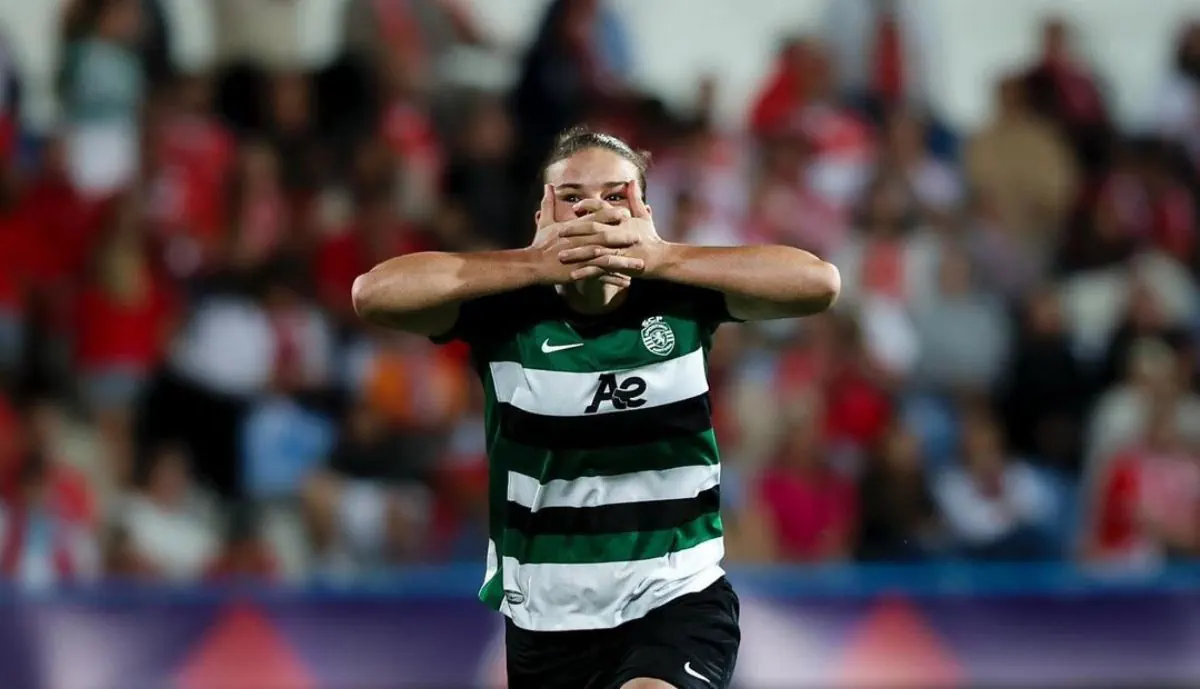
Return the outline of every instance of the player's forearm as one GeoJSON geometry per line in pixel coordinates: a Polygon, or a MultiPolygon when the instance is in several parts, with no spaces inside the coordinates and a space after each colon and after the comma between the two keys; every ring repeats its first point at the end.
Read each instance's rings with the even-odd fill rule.
{"type": "Polygon", "coordinates": [[[538,279],[537,263],[527,250],[466,253],[423,252],[389,259],[356,279],[352,291],[354,309],[360,316],[372,323],[432,334],[443,332],[453,325],[459,303],[472,299],[535,285],[538,279]]]}
{"type": "Polygon", "coordinates": [[[834,303],[841,287],[840,275],[836,267],[805,251],[785,246],[704,247],[668,243],[663,258],[651,277],[720,291],[726,295],[733,316],[747,320],[809,315],[826,310],[834,303]]]}

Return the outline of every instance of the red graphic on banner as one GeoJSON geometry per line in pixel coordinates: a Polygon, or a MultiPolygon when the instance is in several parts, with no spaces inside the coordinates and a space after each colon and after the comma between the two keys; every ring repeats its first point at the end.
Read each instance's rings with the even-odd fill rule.
{"type": "Polygon", "coordinates": [[[191,653],[177,679],[177,689],[315,689],[317,683],[290,645],[258,609],[250,605],[235,605],[224,613],[197,648],[191,653]]]}
{"type": "Polygon", "coordinates": [[[890,600],[880,604],[852,633],[834,673],[834,685],[850,687],[944,687],[956,685],[962,680],[963,672],[946,645],[910,604],[899,600],[890,600]]]}

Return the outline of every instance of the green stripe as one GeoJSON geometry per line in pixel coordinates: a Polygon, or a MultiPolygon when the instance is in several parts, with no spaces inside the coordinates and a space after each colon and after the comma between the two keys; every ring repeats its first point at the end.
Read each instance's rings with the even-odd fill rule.
{"type": "Polygon", "coordinates": [[[554,480],[571,480],[585,477],[612,476],[644,471],[657,471],[687,466],[700,466],[718,464],[719,456],[714,432],[710,429],[694,436],[674,438],[649,444],[592,450],[564,450],[554,451],[527,446],[500,436],[496,438],[490,453],[495,467],[497,463],[509,470],[538,479],[542,483],[554,480]]]}
{"type": "Polygon", "coordinates": [[[518,531],[506,530],[502,548],[503,555],[514,558],[523,564],[592,564],[643,560],[655,558],[691,548],[722,535],[722,525],[719,513],[713,512],[675,529],[647,532],[633,532],[621,534],[583,536],[579,535],[543,535],[528,537],[518,531]]]}
{"type": "Polygon", "coordinates": [[[478,595],[480,600],[487,605],[495,610],[499,610],[504,597],[503,584],[503,569],[502,562],[499,570],[489,579],[485,582],[478,595]]]}

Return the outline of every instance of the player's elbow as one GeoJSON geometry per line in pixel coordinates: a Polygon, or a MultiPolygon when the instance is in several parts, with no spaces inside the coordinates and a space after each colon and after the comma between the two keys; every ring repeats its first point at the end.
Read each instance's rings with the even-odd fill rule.
{"type": "Polygon", "coordinates": [[[369,322],[376,320],[381,312],[380,305],[378,278],[370,272],[358,276],[354,281],[351,290],[351,298],[354,311],[360,317],[369,322]]]}
{"type": "Polygon", "coordinates": [[[820,267],[819,290],[822,300],[826,302],[825,308],[828,309],[835,303],[841,292],[842,284],[840,272],[834,264],[823,261],[820,267]]]}
{"type": "Polygon", "coordinates": [[[809,277],[803,300],[805,306],[804,311],[808,314],[820,313],[829,309],[834,305],[841,291],[841,280],[840,271],[832,263],[818,260],[809,272],[809,277]]]}

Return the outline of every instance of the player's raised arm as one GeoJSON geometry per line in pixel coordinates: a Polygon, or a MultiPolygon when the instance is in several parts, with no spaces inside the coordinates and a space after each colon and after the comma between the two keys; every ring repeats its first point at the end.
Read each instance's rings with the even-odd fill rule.
{"type": "Polygon", "coordinates": [[[658,237],[637,181],[631,181],[628,195],[632,218],[619,227],[634,229],[643,237],[639,244],[623,251],[621,256],[601,255],[605,235],[616,230],[606,226],[569,228],[564,230],[563,237],[583,240],[582,234],[595,230],[593,245],[565,251],[560,256],[560,260],[577,268],[572,274],[577,280],[590,277],[603,270],[616,270],[612,266],[615,259],[625,256],[640,258],[644,266],[641,277],[664,280],[715,290],[724,293],[729,314],[738,320],[752,321],[811,315],[828,309],[836,300],[841,288],[840,274],[835,266],[806,251],[786,246],[709,247],[670,243],[658,237]]]}
{"type": "MultiPolygon", "coordinates": [[[[424,252],[397,257],[383,262],[355,280],[352,290],[354,308],[361,317],[374,324],[424,335],[436,336],[449,332],[457,321],[460,304],[468,300],[539,284],[562,284],[571,282],[570,272],[575,266],[565,266],[557,258],[560,252],[584,245],[584,239],[562,237],[566,230],[592,230],[620,219],[621,209],[609,209],[560,223],[555,221],[553,191],[547,187],[542,203],[537,238],[531,247],[515,250],[471,253],[424,252]]],[[[617,229],[605,235],[604,244],[614,252],[629,248],[642,239],[631,229],[617,229]]],[[[614,254],[616,270],[638,273],[643,267],[639,259],[614,254]]]]}
{"type": "Polygon", "coordinates": [[[841,289],[840,274],[836,267],[808,252],[789,246],[770,246],[711,247],[670,244],[664,249],[662,261],[652,276],[660,279],[712,289],[723,292],[729,314],[738,320],[751,321],[806,316],[825,311],[833,305],[841,289]]]}

